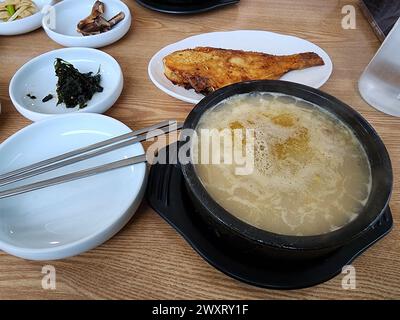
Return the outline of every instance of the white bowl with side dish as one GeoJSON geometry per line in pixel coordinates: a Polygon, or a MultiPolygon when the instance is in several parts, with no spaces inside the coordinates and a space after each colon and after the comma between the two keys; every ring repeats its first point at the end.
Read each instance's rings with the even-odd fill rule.
{"type": "Polygon", "coordinates": [[[46,17],[43,18],[42,23],[43,28],[49,37],[54,41],[63,46],[70,47],[81,47],[100,48],[111,44],[119,40],[129,31],[132,20],[131,14],[129,9],[122,1],[116,0],[104,0],[105,10],[104,16],[107,20],[110,19],[120,12],[125,13],[125,18],[110,30],[96,35],[84,36],[77,31],[77,26],[80,21],[90,15],[95,0],[82,0],[78,1],[72,0],[65,0],[54,5],[55,23],[54,28],[46,17]]]}
{"type": "Polygon", "coordinates": [[[13,77],[10,83],[9,92],[12,101],[17,110],[25,117],[33,121],[39,121],[54,116],[69,113],[81,112],[92,113],[103,113],[113,106],[121,94],[123,87],[123,78],[122,71],[117,61],[112,57],[106,53],[95,49],[85,48],[65,48],[52,51],[41,55],[33,59],[21,67],[13,77]],[[91,72],[96,73],[100,68],[101,80],[100,85],[104,88],[103,92],[95,93],[85,108],[68,108],[63,104],[57,105],[56,87],[57,81],[54,68],[54,62],[56,58],[61,58],[73,64],[80,72],[84,73],[91,72]],[[55,97],[47,102],[42,102],[42,99],[51,93],[55,97]],[[33,100],[27,96],[28,94],[37,98],[33,100]]]}
{"type": "MultiPolygon", "coordinates": [[[[140,204],[145,191],[146,181],[146,163],[140,163],[135,165],[118,169],[97,175],[0,200],[0,249],[10,254],[29,260],[46,260],[61,259],[76,255],[101,245],[119,231],[131,218],[140,204]]],[[[131,131],[126,125],[110,117],[96,114],[69,114],[34,123],[15,134],[0,145],[0,174],[5,173],[72,150],[127,133],[131,131]]],[[[1,190],[58,176],[112,162],[145,153],[143,147],[139,142],[127,147],[34,177],[6,186],[0,187],[1,190]]]]}
{"type": "Polygon", "coordinates": [[[45,6],[50,5],[55,2],[53,0],[33,0],[39,10],[34,14],[28,17],[21,19],[15,20],[10,22],[6,22],[0,21],[0,35],[9,36],[22,34],[30,32],[35,30],[41,27],[43,15],[42,11],[45,6]]]}

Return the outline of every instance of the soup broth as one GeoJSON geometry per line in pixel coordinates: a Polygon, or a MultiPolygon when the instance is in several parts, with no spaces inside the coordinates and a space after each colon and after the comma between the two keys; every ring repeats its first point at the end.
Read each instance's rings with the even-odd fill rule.
{"type": "Polygon", "coordinates": [[[234,96],[222,102],[202,116],[196,130],[199,138],[198,151],[201,155],[201,129],[231,130],[238,129],[253,129],[255,134],[254,169],[249,175],[236,175],[236,164],[195,164],[196,171],[204,186],[213,199],[234,216],[247,223],[261,229],[278,234],[304,236],[323,234],[340,228],[356,218],[368,200],[371,187],[371,172],[369,162],[362,146],[351,130],[334,116],[321,108],[303,100],[284,95],[267,93],[253,93],[234,96]]]}

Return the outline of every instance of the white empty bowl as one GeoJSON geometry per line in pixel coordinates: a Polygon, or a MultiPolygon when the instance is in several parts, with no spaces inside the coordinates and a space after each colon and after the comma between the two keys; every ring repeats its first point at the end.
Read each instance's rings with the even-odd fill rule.
{"type": "Polygon", "coordinates": [[[106,53],[95,49],[83,48],[64,48],[43,54],[33,59],[20,68],[12,78],[9,89],[9,93],[12,101],[17,110],[25,117],[33,121],[39,121],[57,115],[76,112],[102,113],[108,110],[117,100],[122,92],[123,84],[123,77],[121,69],[117,61],[112,57],[106,53]],[[100,85],[104,88],[103,92],[95,93],[84,109],[74,108],[68,108],[63,104],[57,105],[56,87],[57,79],[54,68],[54,62],[56,58],[61,58],[73,64],[82,73],[91,72],[97,73],[100,67],[101,81],[100,85]],[[55,98],[43,104],[42,99],[51,93],[55,98]],[[35,96],[34,100],[28,97],[28,94],[35,96]]]}
{"type": "Polygon", "coordinates": [[[42,23],[44,30],[51,39],[61,45],[68,47],[84,47],[99,48],[113,43],[119,40],[127,33],[130,28],[132,19],[129,8],[121,1],[117,0],[104,0],[105,8],[104,17],[108,20],[120,12],[124,12],[125,18],[109,31],[96,35],[84,36],[77,32],[77,24],[86,17],[90,15],[95,0],[64,0],[54,6],[54,20],[50,20],[44,17],[42,23]],[[52,21],[55,21],[53,26],[52,21]]]}
{"type": "MultiPolygon", "coordinates": [[[[33,260],[48,260],[64,258],[79,254],[102,244],[122,228],[130,219],[142,200],[146,183],[146,166],[144,162],[135,165],[67,183],[0,200],[0,249],[18,257],[33,260]]],[[[32,124],[14,135],[0,145],[0,174],[85,146],[129,132],[129,128],[120,122],[107,116],[92,114],[70,114],[32,124]]],[[[145,153],[140,142],[130,146],[26,180],[25,183],[29,183],[108,163],[145,153]]],[[[1,191],[13,186],[19,186],[21,181],[12,185],[0,187],[1,191]]]]}
{"type": "Polygon", "coordinates": [[[27,33],[37,29],[41,27],[43,14],[41,12],[44,7],[53,3],[53,0],[33,0],[39,10],[34,14],[28,17],[9,22],[4,22],[0,19],[0,35],[17,35],[27,33]]]}

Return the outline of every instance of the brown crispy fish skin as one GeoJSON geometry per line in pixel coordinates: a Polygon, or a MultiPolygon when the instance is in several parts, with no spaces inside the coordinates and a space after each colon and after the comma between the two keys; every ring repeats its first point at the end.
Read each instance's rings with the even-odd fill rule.
{"type": "Polygon", "coordinates": [[[311,52],[302,53],[284,56],[276,56],[264,53],[206,47],[198,47],[196,48],[177,51],[170,54],[163,59],[164,65],[164,71],[167,78],[175,84],[189,89],[193,88],[196,92],[206,94],[210,93],[227,85],[243,81],[254,80],[275,80],[280,78],[289,71],[324,65],[324,61],[318,54],[311,52]]]}

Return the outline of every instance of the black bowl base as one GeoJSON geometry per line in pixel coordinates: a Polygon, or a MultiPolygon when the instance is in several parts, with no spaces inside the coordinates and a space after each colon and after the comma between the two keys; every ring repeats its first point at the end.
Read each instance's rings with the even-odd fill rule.
{"type": "Polygon", "coordinates": [[[265,262],[255,260],[232,251],[227,250],[226,246],[222,246],[214,234],[198,215],[190,201],[179,165],[163,164],[156,164],[151,167],[146,195],[148,202],[153,209],[175,229],[179,232],[200,256],[217,269],[229,276],[238,280],[255,286],[272,289],[298,289],[313,286],[327,281],[341,273],[343,267],[349,264],[367,249],[390,232],[393,225],[392,215],[389,207],[374,226],[362,236],[326,257],[316,260],[296,264],[273,261],[265,262]]]}
{"type": "Polygon", "coordinates": [[[232,4],[237,3],[241,0],[210,0],[202,1],[198,3],[191,3],[183,5],[181,4],[172,4],[167,2],[161,3],[161,1],[153,0],[135,0],[140,4],[145,7],[152,10],[164,13],[175,14],[192,14],[205,12],[213,9],[232,4]]]}

